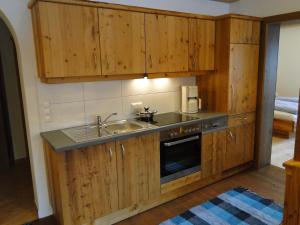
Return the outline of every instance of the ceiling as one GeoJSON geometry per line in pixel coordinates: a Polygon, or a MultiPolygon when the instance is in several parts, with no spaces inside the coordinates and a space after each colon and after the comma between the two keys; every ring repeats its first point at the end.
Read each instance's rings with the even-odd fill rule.
{"type": "Polygon", "coordinates": [[[238,0],[211,0],[213,1],[224,2],[228,3],[240,1],[238,0]]]}

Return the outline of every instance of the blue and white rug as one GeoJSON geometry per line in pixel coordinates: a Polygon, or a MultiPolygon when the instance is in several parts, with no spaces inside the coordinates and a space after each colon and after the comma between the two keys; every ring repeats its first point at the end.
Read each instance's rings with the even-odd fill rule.
{"type": "Polygon", "coordinates": [[[161,223],[160,225],[277,225],[281,224],[283,217],[283,207],[271,200],[266,199],[244,188],[239,187],[222,194],[213,199],[193,208],[192,208],[180,215],[161,223]]]}

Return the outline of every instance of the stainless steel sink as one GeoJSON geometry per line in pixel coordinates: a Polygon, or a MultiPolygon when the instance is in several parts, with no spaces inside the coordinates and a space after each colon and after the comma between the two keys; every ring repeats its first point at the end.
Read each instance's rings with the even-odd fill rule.
{"type": "Polygon", "coordinates": [[[63,129],[62,132],[74,141],[77,142],[84,142],[96,139],[110,135],[110,134],[107,130],[96,125],[86,125],[88,126],[83,126],[71,128],[63,129]]]}
{"type": "Polygon", "coordinates": [[[122,121],[112,122],[104,125],[104,129],[106,129],[109,133],[114,134],[126,133],[131,132],[138,130],[145,128],[144,127],[136,123],[126,120],[120,120],[122,121]]]}
{"type": "Polygon", "coordinates": [[[138,130],[147,128],[147,126],[140,124],[136,122],[126,120],[122,120],[120,121],[110,122],[105,124],[101,127],[97,125],[89,125],[71,128],[63,129],[62,132],[71,139],[77,143],[90,141],[93,140],[108,136],[112,136],[112,135],[129,133],[138,130]]]}

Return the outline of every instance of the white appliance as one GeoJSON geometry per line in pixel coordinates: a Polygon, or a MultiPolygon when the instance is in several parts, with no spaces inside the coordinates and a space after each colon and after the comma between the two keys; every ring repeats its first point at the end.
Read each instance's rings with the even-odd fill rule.
{"type": "Polygon", "coordinates": [[[197,113],[198,111],[198,87],[196,86],[182,86],[182,97],[181,112],[184,113],[197,113]]]}

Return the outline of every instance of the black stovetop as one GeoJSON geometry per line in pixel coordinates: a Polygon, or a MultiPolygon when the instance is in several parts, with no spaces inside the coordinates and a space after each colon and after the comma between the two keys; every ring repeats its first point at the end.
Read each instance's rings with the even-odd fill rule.
{"type": "Polygon", "coordinates": [[[189,116],[190,115],[184,115],[179,113],[171,112],[170,113],[166,113],[155,115],[154,116],[152,121],[150,121],[148,122],[154,125],[160,127],[174,124],[182,122],[192,121],[193,120],[197,120],[197,118],[189,116]]]}

